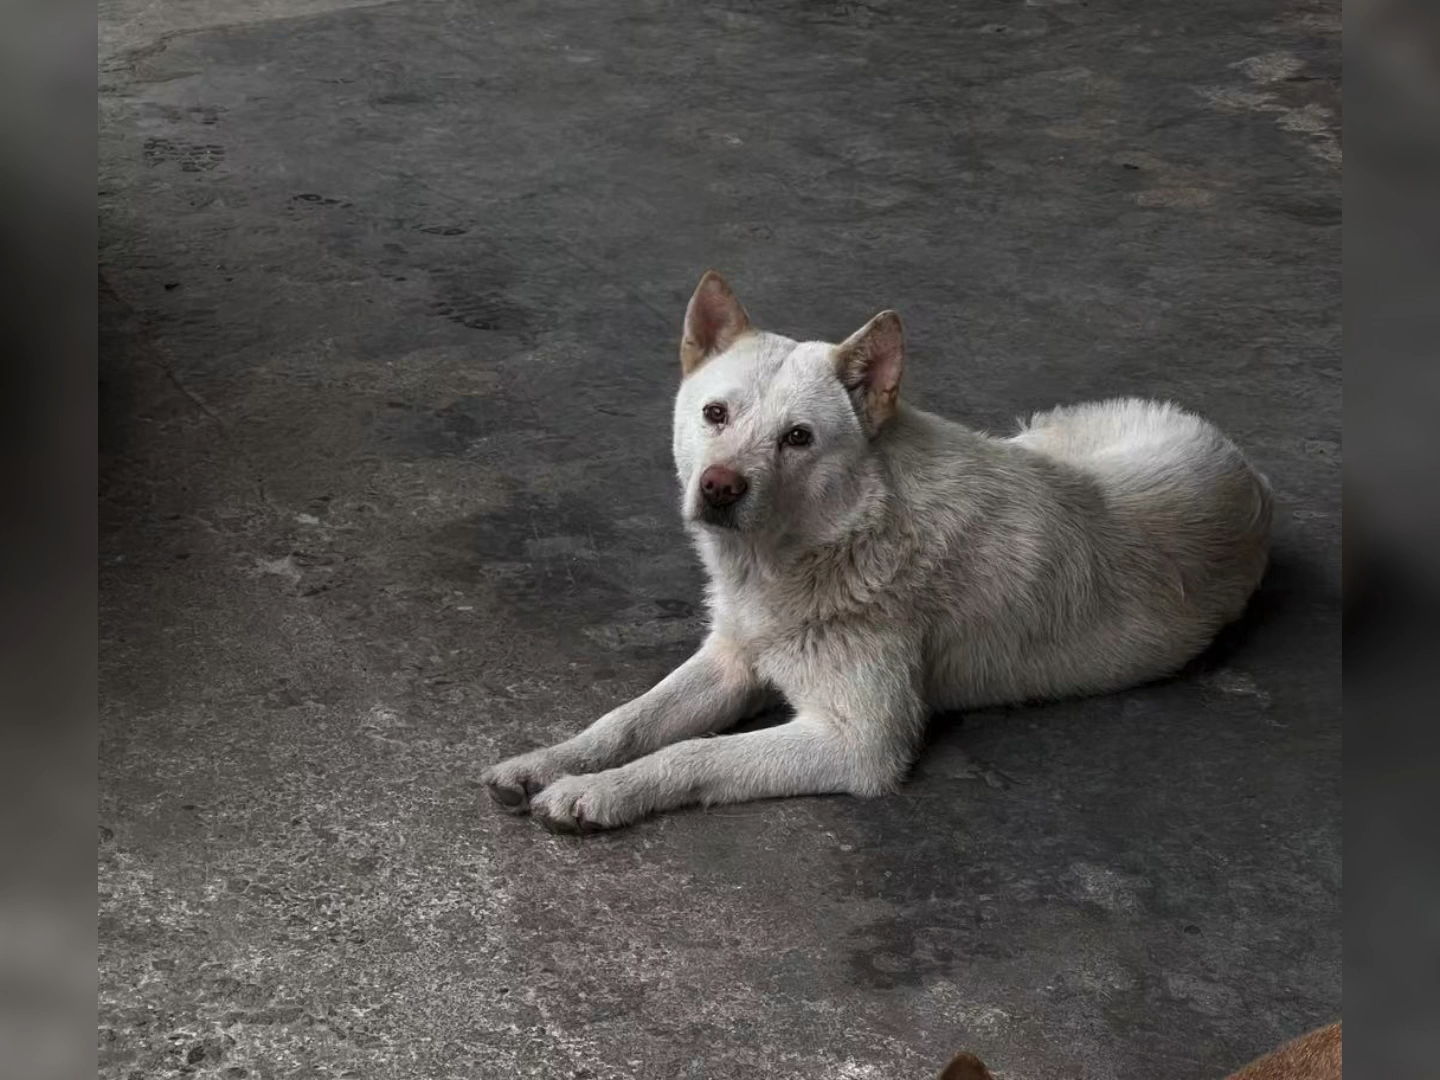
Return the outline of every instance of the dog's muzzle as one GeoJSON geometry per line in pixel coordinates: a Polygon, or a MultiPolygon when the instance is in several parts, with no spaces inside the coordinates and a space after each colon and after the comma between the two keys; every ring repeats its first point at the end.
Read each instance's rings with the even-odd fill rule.
{"type": "Polygon", "coordinates": [[[731,507],[743,497],[748,489],[748,484],[744,477],[736,471],[724,466],[713,465],[706,468],[700,478],[700,492],[703,500],[707,506],[718,509],[731,507]]]}
{"type": "Polygon", "coordinates": [[[737,506],[746,494],[749,485],[745,478],[735,470],[725,466],[713,465],[706,468],[700,476],[699,489],[700,502],[698,516],[704,523],[726,528],[737,528],[737,506]]]}

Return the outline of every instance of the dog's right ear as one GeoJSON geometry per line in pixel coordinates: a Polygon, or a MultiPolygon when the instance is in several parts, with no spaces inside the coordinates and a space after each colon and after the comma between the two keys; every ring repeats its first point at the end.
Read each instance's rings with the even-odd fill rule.
{"type": "Polygon", "coordinates": [[[747,314],[726,281],[714,270],[707,270],[700,280],[686,310],[680,353],[683,374],[687,376],[710,358],[725,351],[751,329],[747,314]]]}
{"type": "Polygon", "coordinates": [[[837,375],[849,393],[866,433],[873,437],[895,412],[904,359],[904,336],[902,323],[897,313],[887,310],[875,316],[863,327],[835,348],[834,355],[837,375]]]}
{"type": "Polygon", "coordinates": [[[941,1075],[939,1080],[993,1080],[992,1075],[981,1061],[974,1055],[967,1052],[962,1052],[954,1057],[941,1075]]]}

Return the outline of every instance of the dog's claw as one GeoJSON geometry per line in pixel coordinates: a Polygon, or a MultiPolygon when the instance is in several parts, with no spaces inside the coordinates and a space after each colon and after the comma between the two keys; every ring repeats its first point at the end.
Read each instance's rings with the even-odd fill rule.
{"type": "Polygon", "coordinates": [[[574,808],[574,823],[576,832],[583,835],[587,835],[603,831],[603,826],[587,820],[584,816],[578,805],[574,808]]]}
{"type": "Polygon", "coordinates": [[[540,806],[532,808],[532,815],[539,824],[549,832],[556,835],[571,835],[580,836],[593,834],[604,830],[605,826],[587,819],[577,803],[566,806],[558,812],[542,803],[540,806]]]}

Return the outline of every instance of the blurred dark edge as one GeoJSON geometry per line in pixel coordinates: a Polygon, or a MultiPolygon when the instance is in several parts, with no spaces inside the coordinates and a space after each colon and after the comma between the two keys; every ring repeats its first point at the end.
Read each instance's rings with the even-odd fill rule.
{"type": "Polygon", "coordinates": [[[1440,379],[1440,10],[1419,0],[1366,0],[1345,10],[1346,204],[1345,208],[1346,492],[1346,910],[1347,1060],[1357,1076],[1430,1077],[1440,1050],[1440,919],[1440,854],[1434,839],[1440,788],[1440,742],[1435,721],[1440,647],[1440,484],[1435,483],[1440,434],[1435,415],[1440,379]]]}
{"type": "Polygon", "coordinates": [[[96,8],[66,0],[9,0],[0,10],[0,360],[0,455],[0,535],[4,554],[0,564],[0,823],[0,1076],[44,1080],[94,1075],[96,979],[95,816],[96,788],[96,488],[95,433],[96,296],[95,282],[96,8]]]}
{"type": "MultiPolygon", "coordinates": [[[[13,0],[0,9],[0,342],[4,360],[0,533],[4,539],[0,755],[0,1076],[44,1078],[87,1074],[94,1059],[95,545],[95,9],[66,0],[13,0]]],[[[1440,782],[1440,740],[1434,719],[1440,662],[1440,487],[1436,481],[1440,327],[1440,10],[1423,0],[1361,0],[1346,9],[1346,150],[1347,612],[1348,1054],[1357,1076],[1428,1077],[1440,1052],[1440,919],[1440,856],[1433,838],[1440,782]]]]}

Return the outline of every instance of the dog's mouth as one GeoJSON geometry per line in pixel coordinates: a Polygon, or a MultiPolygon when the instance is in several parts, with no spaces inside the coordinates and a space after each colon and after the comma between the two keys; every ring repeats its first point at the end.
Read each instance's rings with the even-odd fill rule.
{"type": "Polygon", "coordinates": [[[740,526],[735,506],[716,507],[702,501],[695,516],[696,520],[703,524],[718,528],[738,531],[740,526]]]}

